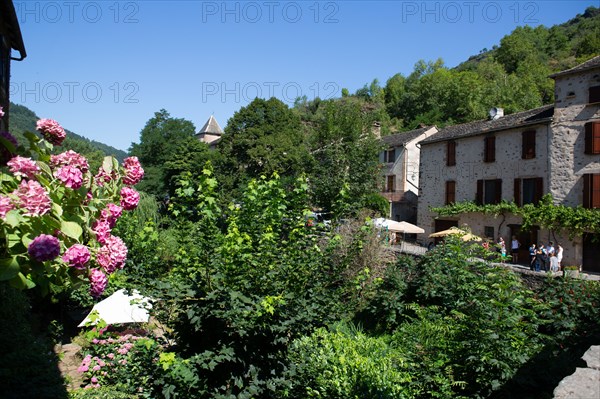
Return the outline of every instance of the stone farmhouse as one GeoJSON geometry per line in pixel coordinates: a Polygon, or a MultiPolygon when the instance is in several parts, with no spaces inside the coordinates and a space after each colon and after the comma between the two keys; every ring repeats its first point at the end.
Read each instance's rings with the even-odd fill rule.
{"type": "Polygon", "coordinates": [[[564,249],[563,265],[581,265],[584,271],[600,272],[600,239],[595,240],[591,233],[570,240],[566,234],[534,228],[527,232],[521,229],[522,220],[513,214],[496,217],[475,213],[464,214],[457,217],[438,217],[429,209],[456,202],[475,201],[480,204],[498,203],[502,200],[513,201],[519,206],[537,202],[545,193],[552,193],[555,203],[573,207],[600,208],[600,55],[573,68],[549,76],[555,80],[555,103],[538,108],[505,116],[500,108],[491,109],[489,119],[447,127],[421,141],[418,210],[418,225],[425,229],[424,240],[433,232],[444,230],[452,226],[468,225],[474,234],[496,240],[501,235],[508,244],[513,234],[517,236],[521,244],[519,256],[520,264],[528,261],[528,248],[531,243],[560,242],[564,249]]]}
{"type": "Polygon", "coordinates": [[[420,152],[418,143],[438,131],[436,127],[424,127],[416,130],[386,136],[381,139],[386,149],[380,153],[380,161],[383,165],[382,170],[383,180],[383,189],[381,193],[390,203],[390,213],[387,218],[398,221],[406,221],[413,224],[417,222],[417,202],[419,186],[419,166],[420,152]]]}
{"type": "Polygon", "coordinates": [[[0,131],[8,131],[9,117],[9,110],[10,66],[11,60],[21,61],[26,57],[26,53],[17,17],[14,6],[11,0],[0,0],[0,105],[5,113],[4,117],[0,119],[0,131]],[[19,53],[19,58],[12,56],[12,49],[19,53]]]}

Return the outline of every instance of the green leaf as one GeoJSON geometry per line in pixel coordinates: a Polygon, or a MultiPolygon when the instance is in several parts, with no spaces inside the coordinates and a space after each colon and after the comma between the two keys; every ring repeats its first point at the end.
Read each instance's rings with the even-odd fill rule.
{"type": "Polygon", "coordinates": [[[54,202],[53,201],[52,206],[53,212],[59,217],[63,215],[63,211],[62,207],[58,204],[54,202]]]}
{"type": "Polygon", "coordinates": [[[32,281],[26,278],[22,273],[17,273],[19,274],[10,280],[10,285],[15,288],[20,290],[29,289],[35,287],[35,283],[32,281]]]}
{"type": "Polygon", "coordinates": [[[78,240],[81,236],[83,232],[81,226],[78,224],[74,222],[66,221],[61,221],[61,231],[66,235],[71,238],[78,240]]]}
{"type": "Polygon", "coordinates": [[[10,257],[12,258],[0,259],[0,281],[4,281],[12,279],[19,274],[20,267],[15,257],[10,257]]]}
{"type": "Polygon", "coordinates": [[[24,221],[24,219],[22,215],[16,210],[12,210],[8,212],[7,213],[5,219],[5,223],[14,228],[24,221]]]}
{"type": "Polygon", "coordinates": [[[106,156],[105,158],[104,156],[102,167],[105,172],[109,174],[113,171],[114,159],[112,156],[106,156]]]}
{"type": "Polygon", "coordinates": [[[44,172],[49,175],[52,175],[52,172],[48,165],[46,163],[38,161],[37,164],[43,172],[44,172]]]}

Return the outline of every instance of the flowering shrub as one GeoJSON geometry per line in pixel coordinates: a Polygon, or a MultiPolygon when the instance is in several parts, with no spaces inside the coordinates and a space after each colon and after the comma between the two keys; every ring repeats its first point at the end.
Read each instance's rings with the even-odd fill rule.
{"type": "Polygon", "coordinates": [[[43,138],[29,132],[24,135],[29,141],[29,148],[17,147],[15,138],[5,131],[0,134],[0,163],[2,185],[0,191],[0,281],[9,281],[14,286],[21,289],[39,286],[43,294],[49,293],[51,284],[61,286],[89,281],[91,295],[98,296],[105,290],[109,274],[124,267],[127,255],[127,248],[121,239],[110,233],[124,210],[135,209],[139,200],[139,193],[129,186],[138,183],[145,174],[136,157],[126,158],[122,168],[114,157],[105,157],[101,168],[95,175],[90,172],[87,160],[79,154],[71,150],[55,155],[49,155],[54,145],[60,145],[66,136],[64,129],[55,121],[43,118],[36,124],[43,138]]]}
{"type": "Polygon", "coordinates": [[[121,333],[112,333],[102,329],[100,334],[91,340],[89,346],[84,349],[84,357],[78,369],[79,373],[83,373],[85,389],[98,388],[110,385],[120,386],[133,391],[130,393],[140,393],[144,391],[148,391],[152,388],[148,382],[151,381],[151,377],[157,366],[159,346],[152,338],[146,337],[144,331],[125,331],[121,333]],[[135,384],[130,383],[135,380],[135,384]]]}

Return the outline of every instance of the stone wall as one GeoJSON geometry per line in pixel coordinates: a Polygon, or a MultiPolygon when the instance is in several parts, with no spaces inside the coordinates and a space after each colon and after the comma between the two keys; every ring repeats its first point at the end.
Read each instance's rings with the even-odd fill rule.
{"type": "Polygon", "coordinates": [[[600,173],[600,155],[592,155],[584,154],[585,138],[585,124],[591,120],[600,119],[600,106],[596,104],[588,104],[588,92],[590,86],[600,85],[600,75],[597,70],[577,75],[569,75],[556,78],[555,87],[556,104],[551,129],[550,164],[549,170],[552,177],[550,184],[550,192],[558,203],[570,206],[576,206],[582,204],[583,194],[583,173],[600,173]]]}

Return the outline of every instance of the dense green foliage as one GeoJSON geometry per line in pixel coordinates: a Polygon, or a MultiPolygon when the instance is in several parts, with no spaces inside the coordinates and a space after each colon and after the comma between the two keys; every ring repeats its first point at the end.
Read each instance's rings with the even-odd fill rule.
{"type": "MultiPolygon", "coordinates": [[[[495,258],[483,247],[449,239],[419,259],[395,257],[370,224],[364,208],[384,212],[378,188],[376,121],[384,134],[428,124],[444,125],[484,118],[489,107],[502,106],[510,113],[553,101],[548,73],[575,65],[600,51],[595,31],[599,20],[598,9],[593,8],[561,27],[519,28],[491,50],[452,70],[441,62],[418,62],[410,76],[395,75],[382,87],[376,79],[352,95],[345,89],[341,98],[324,101],[299,99],[291,109],[277,99],[257,99],[233,115],[215,152],[197,140],[193,124],[161,110],[148,121],[131,151],[146,168],[146,178],[139,187],[145,191],[136,210],[120,217],[114,230],[129,247],[127,267],[111,276],[111,287],[135,288],[154,299],[153,314],[161,325],[154,333],[131,342],[101,341],[109,336],[93,330],[83,351],[93,363],[84,374],[86,384],[103,386],[71,393],[73,398],[155,398],[180,399],[227,398],[468,398],[509,397],[549,398],[560,379],[570,373],[576,360],[564,361],[573,349],[598,340],[600,290],[597,282],[549,278],[530,287],[514,273],[481,261],[495,258]],[[307,224],[309,209],[322,208],[335,214],[332,226],[307,224]],[[112,365],[108,374],[102,374],[99,360],[112,365]]],[[[555,207],[547,197],[539,205],[517,208],[514,204],[480,207],[470,203],[435,209],[442,214],[473,212],[522,214],[525,224],[534,222],[555,230],[565,226],[579,233],[596,224],[597,215],[584,210],[555,207]]],[[[9,345],[39,350],[25,327],[2,335],[9,345]]],[[[5,317],[23,324],[24,302],[10,300],[5,317]]],[[[73,291],[66,303],[90,306],[79,291],[73,291]]],[[[29,353],[3,353],[10,362],[28,359],[29,353]]],[[[20,378],[46,378],[45,374],[15,376],[15,383],[26,385],[20,378]]]]}

